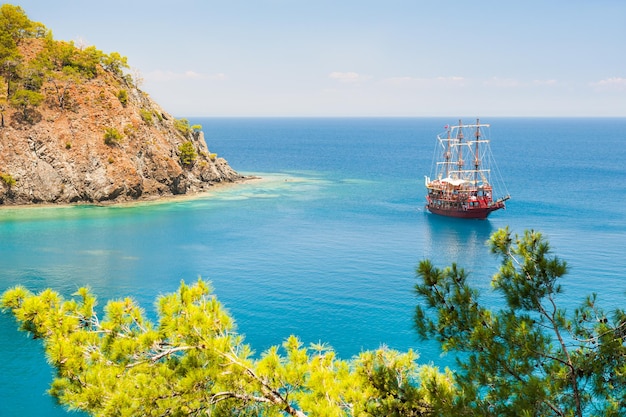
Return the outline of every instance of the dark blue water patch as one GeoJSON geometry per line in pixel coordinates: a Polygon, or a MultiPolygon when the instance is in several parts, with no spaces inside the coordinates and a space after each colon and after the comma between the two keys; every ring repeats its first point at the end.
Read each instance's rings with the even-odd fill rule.
{"type": "Polygon", "coordinates": [[[407,168],[412,172],[411,178],[421,178],[420,165],[429,168],[432,161],[432,135],[442,129],[443,120],[433,119],[433,125],[425,125],[417,119],[406,118],[392,119],[382,118],[360,119],[306,118],[280,119],[218,119],[194,119],[194,123],[201,123],[205,130],[205,139],[213,150],[228,159],[235,168],[250,171],[271,172],[295,170],[323,171],[348,177],[363,178],[392,177],[406,178],[407,168]]]}

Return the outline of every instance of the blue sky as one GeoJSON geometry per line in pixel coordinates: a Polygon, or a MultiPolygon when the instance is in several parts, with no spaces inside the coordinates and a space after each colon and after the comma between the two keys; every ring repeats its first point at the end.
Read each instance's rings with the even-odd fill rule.
{"type": "Polygon", "coordinates": [[[93,45],[107,53],[116,51],[127,57],[134,73],[144,79],[140,87],[176,117],[211,116],[430,116],[461,117],[516,116],[626,116],[626,1],[620,0],[433,1],[407,0],[281,0],[161,1],[24,0],[11,2],[22,7],[31,19],[44,23],[58,39],[93,45]]]}

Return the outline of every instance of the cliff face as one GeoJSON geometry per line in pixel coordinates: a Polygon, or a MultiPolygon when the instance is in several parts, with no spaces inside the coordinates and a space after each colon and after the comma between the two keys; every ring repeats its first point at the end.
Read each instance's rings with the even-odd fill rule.
{"type": "MultiPolygon", "coordinates": [[[[87,79],[42,77],[41,90],[44,101],[36,106],[2,106],[2,124],[0,131],[0,204],[65,203],[89,203],[114,202],[191,193],[205,190],[215,183],[236,181],[242,179],[225,161],[209,151],[202,132],[192,127],[184,120],[176,120],[119,72],[105,70],[101,65],[97,67],[97,76],[87,79]]],[[[42,46],[42,39],[27,39],[21,46],[21,55],[26,58],[35,57],[42,46]]]]}

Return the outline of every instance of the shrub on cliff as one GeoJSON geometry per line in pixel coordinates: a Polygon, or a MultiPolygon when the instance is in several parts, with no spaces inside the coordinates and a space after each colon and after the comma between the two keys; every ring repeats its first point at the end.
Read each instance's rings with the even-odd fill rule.
{"type": "Polygon", "coordinates": [[[6,184],[9,189],[16,185],[16,181],[13,177],[13,176],[7,173],[0,173],[0,180],[6,184]]]}
{"type": "Polygon", "coordinates": [[[196,159],[198,155],[196,149],[191,141],[187,141],[180,145],[179,145],[178,149],[180,153],[180,159],[182,164],[186,166],[192,166],[196,159]]]}
{"type": "Polygon", "coordinates": [[[30,123],[36,121],[36,116],[33,109],[41,104],[44,99],[44,95],[36,91],[22,89],[16,91],[11,97],[10,101],[11,105],[19,109],[22,113],[22,121],[30,123]]]}
{"type": "Polygon", "coordinates": [[[118,92],[117,97],[122,105],[122,106],[126,107],[128,103],[128,93],[127,91],[122,89],[118,92]]]}
{"type": "Polygon", "coordinates": [[[174,126],[177,130],[179,132],[186,138],[190,135],[192,130],[191,129],[189,122],[187,119],[175,119],[174,122],[174,126]]]}
{"type": "Polygon", "coordinates": [[[103,55],[101,59],[101,63],[104,69],[109,71],[119,76],[123,76],[123,69],[129,68],[127,61],[127,57],[121,56],[118,52],[113,52],[108,55],[103,55]]]}
{"type": "Polygon", "coordinates": [[[113,128],[107,128],[105,129],[104,138],[104,143],[110,146],[115,145],[119,143],[123,137],[122,135],[117,129],[113,128]]]}
{"type": "Polygon", "coordinates": [[[193,133],[196,136],[202,130],[202,126],[198,124],[194,125],[190,125],[188,120],[183,118],[184,119],[174,119],[174,126],[185,138],[189,138],[193,133]]]}

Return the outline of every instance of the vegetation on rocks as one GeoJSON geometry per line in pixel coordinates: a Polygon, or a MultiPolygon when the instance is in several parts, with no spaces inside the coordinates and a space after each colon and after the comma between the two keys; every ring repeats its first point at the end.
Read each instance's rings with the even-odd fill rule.
{"type": "Polygon", "coordinates": [[[40,23],[31,21],[19,6],[4,4],[0,7],[0,171],[12,173],[16,181],[10,192],[0,186],[0,204],[59,203],[121,201],[203,191],[216,182],[236,181],[242,178],[223,159],[211,160],[200,128],[190,125],[186,119],[177,120],[166,112],[138,87],[129,70],[128,59],[116,52],[105,53],[92,46],[78,45],[73,42],[55,40],[50,30],[40,23]],[[191,140],[201,164],[187,164],[179,156],[179,146],[191,140]]]}
{"type": "Polygon", "coordinates": [[[117,129],[113,128],[106,128],[105,131],[104,136],[104,140],[105,144],[110,145],[115,145],[119,143],[122,139],[122,134],[117,131],[117,129]]]}
{"type": "Polygon", "coordinates": [[[180,145],[178,149],[180,153],[180,157],[182,164],[186,166],[190,166],[194,163],[198,156],[198,155],[192,142],[188,141],[180,145]]]}
{"type": "Polygon", "coordinates": [[[0,178],[5,185],[10,188],[16,185],[16,181],[15,180],[10,174],[6,173],[0,173],[0,178]]]}

